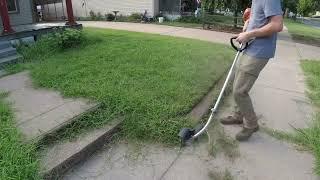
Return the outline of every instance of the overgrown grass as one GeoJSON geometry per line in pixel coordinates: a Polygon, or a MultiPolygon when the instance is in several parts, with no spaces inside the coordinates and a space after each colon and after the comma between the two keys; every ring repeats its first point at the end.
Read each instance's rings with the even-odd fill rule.
{"type": "Polygon", "coordinates": [[[320,46],[320,29],[310,26],[304,24],[299,22],[296,22],[292,20],[286,20],[285,23],[290,33],[296,41],[309,44],[316,45],[320,46]]]}
{"type": "Polygon", "coordinates": [[[38,162],[36,156],[35,146],[31,144],[25,144],[20,140],[22,139],[20,133],[16,129],[14,122],[13,114],[8,104],[3,101],[3,99],[6,95],[6,93],[0,93],[0,180],[31,180],[40,179],[38,173],[38,162]]]}
{"type": "Polygon", "coordinates": [[[22,49],[22,54],[28,54],[26,61],[31,62],[17,67],[10,70],[20,70],[26,68],[30,70],[35,85],[42,87],[50,88],[60,91],[66,96],[87,98],[103,103],[102,112],[94,117],[98,118],[87,118],[83,123],[100,125],[106,119],[116,116],[125,116],[123,131],[126,137],[169,143],[169,144],[178,142],[177,133],[181,127],[191,125],[191,120],[185,116],[219,78],[224,74],[232,59],[232,50],[226,46],[212,43],[188,39],[168,37],[164,36],[102,29],[85,29],[84,33],[87,41],[76,48],[63,51],[43,51],[51,46],[32,47],[22,49]]]}

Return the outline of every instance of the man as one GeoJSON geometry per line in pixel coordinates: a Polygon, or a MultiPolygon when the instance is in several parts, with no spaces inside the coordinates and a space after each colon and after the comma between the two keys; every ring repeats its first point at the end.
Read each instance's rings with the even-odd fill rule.
{"type": "Polygon", "coordinates": [[[245,51],[236,65],[233,86],[233,94],[236,105],[235,113],[231,116],[221,119],[221,123],[225,125],[239,124],[243,124],[243,128],[236,136],[237,141],[243,141],[248,140],[253,133],[259,130],[258,119],[255,113],[249,93],[260,73],[270,59],[274,57],[275,53],[277,37],[277,33],[283,30],[283,20],[280,0],[252,0],[251,13],[250,18],[246,23],[245,21],[244,31],[238,35],[236,40],[240,43],[245,43],[253,39],[255,40],[252,43],[245,51]]]}
{"type": "Polygon", "coordinates": [[[196,0],[196,4],[197,8],[195,12],[195,17],[199,17],[199,16],[201,12],[201,3],[202,5],[201,0],[196,0]]]}

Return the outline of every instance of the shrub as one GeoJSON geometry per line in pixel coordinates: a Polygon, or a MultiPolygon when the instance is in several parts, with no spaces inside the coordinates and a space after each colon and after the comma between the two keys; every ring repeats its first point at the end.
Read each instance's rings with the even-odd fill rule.
{"type": "Polygon", "coordinates": [[[121,14],[118,16],[117,17],[117,21],[122,22],[128,22],[129,20],[128,21],[128,16],[125,16],[121,14]]]}
{"type": "Polygon", "coordinates": [[[96,20],[97,18],[97,16],[94,11],[91,10],[89,13],[91,20],[96,20]]]}
{"type": "Polygon", "coordinates": [[[105,15],[106,20],[109,21],[113,21],[115,19],[115,15],[114,15],[110,13],[109,13],[105,15]]]}
{"type": "Polygon", "coordinates": [[[31,45],[32,46],[20,45],[18,48],[19,53],[21,53],[25,60],[28,61],[37,60],[41,60],[46,58],[52,55],[58,51],[63,50],[70,48],[75,47],[79,45],[84,41],[84,37],[82,31],[73,29],[67,29],[64,31],[46,35],[40,38],[36,43],[31,45]]]}
{"type": "Polygon", "coordinates": [[[201,19],[194,16],[183,16],[177,20],[180,22],[189,23],[201,23],[201,19]]]}
{"type": "Polygon", "coordinates": [[[129,16],[128,17],[128,21],[135,22],[137,22],[141,20],[141,16],[143,16],[139,13],[134,13],[129,16]]]}
{"type": "Polygon", "coordinates": [[[98,11],[96,18],[96,20],[103,20],[103,17],[101,13],[99,12],[98,11]]]}
{"type": "Polygon", "coordinates": [[[83,36],[82,31],[73,29],[67,29],[61,33],[56,33],[55,32],[54,37],[57,41],[58,47],[64,49],[73,47],[81,43],[83,39],[83,36]]]}

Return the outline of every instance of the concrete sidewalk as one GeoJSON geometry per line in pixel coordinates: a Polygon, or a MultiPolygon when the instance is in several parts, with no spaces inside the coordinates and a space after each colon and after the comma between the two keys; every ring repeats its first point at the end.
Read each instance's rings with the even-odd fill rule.
{"type": "MultiPolygon", "coordinates": [[[[239,144],[240,157],[232,161],[221,154],[216,157],[208,155],[208,143],[196,143],[192,146],[183,149],[181,156],[177,158],[179,150],[152,144],[146,144],[140,149],[125,142],[120,142],[105,149],[71,171],[66,175],[65,180],[82,179],[131,179],[148,180],[153,179],[172,180],[189,179],[208,180],[213,179],[208,175],[213,171],[223,171],[227,168],[237,180],[316,180],[320,179],[313,174],[314,157],[309,153],[299,151],[291,144],[277,140],[262,132],[258,132],[247,142],[239,144]],[[162,177],[167,168],[167,173],[162,177]]],[[[287,32],[283,32],[278,43],[277,55],[268,65],[262,73],[251,93],[257,112],[261,117],[260,123],[272,128],[287,131],[292,131],[292,127],[306,127],[312,114],[312,109],[305,92],[304,77],[300,68],[300,58],[296,45],[291,39],[287,32]]],[[[83,22],[84,26],[100,27],[161,34],[166,35],[199,39],[214,42],[229,44],[229,39],[232,34],[194,29],[170,27],[145,24],[90,22],[83,22]]],[[[225,100],[224,106],[219,113],[220,117],[229,114],[232,109],[231,98],[225,100]]],[[[229,126],[224,128],[229,136],[234,136],[241,128],[236,126],[229,126]]]]}

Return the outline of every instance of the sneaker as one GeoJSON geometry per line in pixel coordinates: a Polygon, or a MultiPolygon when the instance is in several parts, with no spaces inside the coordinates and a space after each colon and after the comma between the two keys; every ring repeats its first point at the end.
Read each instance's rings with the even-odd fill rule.
{"type": "Polygon", "coordinates": [[[239,141],[245,141],[249,139],[252,135],[254,133],[258,131],[259,130],[259,126],[253,129],[244,128],[236,135],[236,139],[239,141]]]}
{"type": "Polygon", "coordinates": [[[226,117],[227,118],[223,118],[220,120],[221,124],[226,125],[242,124],[243,124],[243,116],[239,113],[235,113],[235,115],[226,117]]]}

